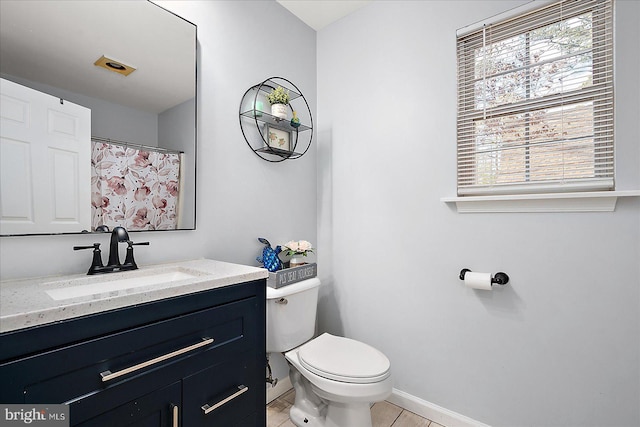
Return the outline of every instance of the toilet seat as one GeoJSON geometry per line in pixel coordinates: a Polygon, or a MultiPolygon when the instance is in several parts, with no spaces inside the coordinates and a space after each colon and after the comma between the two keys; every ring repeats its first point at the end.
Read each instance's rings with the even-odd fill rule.
{"type": "Polygon", "coordinates": [[[384,354],[371,346],[355,340],[325,333],[298,348],[298,355],[301,365],[311,372],[322,377],[342,382],[360,384],[374,383],[382,381],[390,376],[390,362],[384,354]]]}

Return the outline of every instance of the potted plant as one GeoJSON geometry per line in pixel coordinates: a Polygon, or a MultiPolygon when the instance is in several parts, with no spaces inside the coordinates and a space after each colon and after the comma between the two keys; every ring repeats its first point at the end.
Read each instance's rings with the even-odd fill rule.
{"type": "Polygon", "coordinates": [[[307,241],[302,240],[298,241],[290,241],[282,246],[282,250],[287,256],[291,256],[289,263],[290,268],[306,264],[308,263],[302,258],[307,256],[309,253],[313,253],[313,249],[312,244],[307,241]]]}
{"type": "Polygon", "coordinates": [[[283,119],[287,119],[287,106],[290,100],[289,90],[286,90],[280,86],[272,90],[266,97],[271,105],[272,115],[279,118],[283,119]]]}

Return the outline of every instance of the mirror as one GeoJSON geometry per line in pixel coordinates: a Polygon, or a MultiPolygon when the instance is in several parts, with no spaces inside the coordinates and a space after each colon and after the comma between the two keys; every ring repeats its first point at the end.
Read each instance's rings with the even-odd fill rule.
{"type": "MultiPolygon", "coordinates": [[[[20,186],[29,184],[34,188],[52,187],[50,181],[66,174],[64,168],[51,179],[24,172],[24,184],[12,168],[16,161],[2,160],[3,178],[9,174],[15,182],[2,188],[0,235],[63,234],[102,230],[120,225],[132,231],[195,229],[196,101],[196,26],[149,1],[51,0],[40,2],[1,0],[0,5],[0,77],[5,80],[59,98],[59,104],[76,104],[90,110],[90,159],[79,157],[81,166],[90,161],[91,178],[78,184],[82,192],[90,188],[89,205],[78,202],[78,210],[89,213],[90,223],[69,220],[64,229],[50,224],[66,222],[54,219],[56,210],[74,211],[73,201],[79,199],[62,191],[60,195],[36,197],[33,190],[28,198],[20,186]],[[32,226],[34,211],[45,211],[45,225],[32,226]],[[42,201],[49,198],[55,206],[32,207],[30,199],[42,201]],[[122,68],[134,69],[128,76],[119,72],[122,68]]],[[[30,151],[3,134],[3,153],[22,153],[21,161],[28,158],[30,151]]],[[[6,115],[12,110],[3,103],[14,98],[3,96],[2,128],[9,128],[6,115]]]]}

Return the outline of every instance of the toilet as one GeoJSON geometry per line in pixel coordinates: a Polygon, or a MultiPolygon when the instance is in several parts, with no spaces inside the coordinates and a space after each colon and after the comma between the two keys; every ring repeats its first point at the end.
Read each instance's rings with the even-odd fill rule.
{"type": "Polygon", "coordinates": [[[295,402],[290,411],[290,420],[299,427],[372,427],[370,405],[375,402],[383,400],[392,393],[392,381],[389,360],[383,353],[364,343],[351,339],[324,333],[314,339],[318,293],[321,282],[317,277],[275,289],[267,286],[267,353],[283,353],[290,366],[290,378],[296,393],[295,402]]]}

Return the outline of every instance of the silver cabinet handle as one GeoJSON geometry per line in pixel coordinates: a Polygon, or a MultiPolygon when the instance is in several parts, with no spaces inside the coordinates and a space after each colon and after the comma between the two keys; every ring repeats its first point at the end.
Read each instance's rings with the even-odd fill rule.
{"type": "Polygon", "coordinates": [[[113,373],[109,370],[99,373],[102,378],[102,382],[106,382],[121,376],[158,363],[210,344],[215,340],[211,338],[203,338],[203,341],[198,343],[155,358],[113,373]]]}
{"type": "Polygon", "coordinates": [[[225,398],[211,406],[208,404],[203,405],[201,408],[205,415],[222,406],[232,400],[236,398],[249,390],[247,386],[243,385],[239,385],[237,388],[238,390],[229,396],[225,398]]]}
{"type": "Polygon", "coordinates": [[[178,412],[179,410],[177,405],[171,405],[172,419],[172,427],[179,427],[178,422],[179,414],[178,412]]]}

